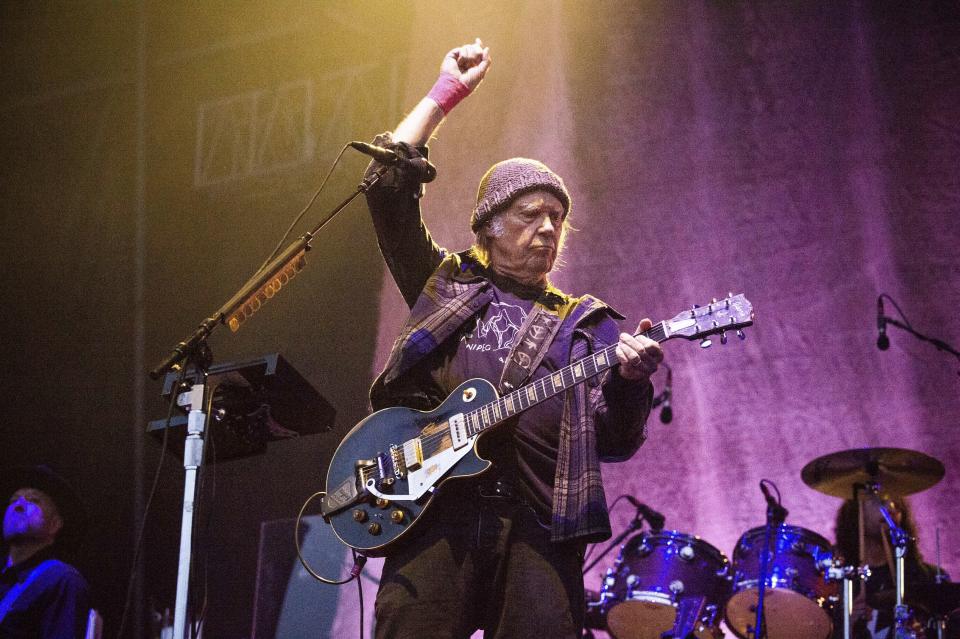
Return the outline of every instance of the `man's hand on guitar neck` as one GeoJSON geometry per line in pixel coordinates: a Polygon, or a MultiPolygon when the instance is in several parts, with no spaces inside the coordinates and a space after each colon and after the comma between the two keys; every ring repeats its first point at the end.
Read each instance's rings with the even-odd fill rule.
{"type": "MultiPolygon", "coordinates": [[[[634,336],[628,333],[621,333],[619,342],[616,347],[616,353],[620,363],[619,374],[622,378],[635,381],[648,381],[650,377],[658,368],[659,364],[663,359],[663,353],[659,344],[655,341],[641,335],[634,336]]],[[[650,329],[653,324],[650,319],[644,318],[639,324],[635,332],[642,333],[650,329]]]]}

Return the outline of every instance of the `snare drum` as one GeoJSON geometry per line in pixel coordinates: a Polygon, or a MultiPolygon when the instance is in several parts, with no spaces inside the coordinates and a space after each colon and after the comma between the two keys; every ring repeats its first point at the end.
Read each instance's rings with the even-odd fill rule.
{"type": "MultiPolygon", "coordinates": [[[[821,536],[801,527],[782,525],[771,532],[770,548],[773,554],[768,556],[766,586],[764,596],[764,616],[768,639],[824,639],[830,635],[833,627],[830,609],[839,596],[839,582],[826,580],[826,571],[832,559],[831,545],[821,536]]],[[[762,551],[766,527],[757,527],[743,534],[738,542],[733,555],[733,594],[726,606],[726,622],[730,629],[740,637],[752,636],[752,628],[755,622],[762,551]]]]}
{"type": "Polygon", "coordinates": [[[689,597],[703,597],[705,601],[702,614],[693,632],[701,639],[713,639],[720,636],[718,625],[724,605],[730,593],[731,581],[729,561],[718,549],[698,537],[675,531],[663,531],[655,533],[637,534],[623,546],[614,568],[608,570],[601,593],[601,605],[605,614],[607,629],[616,639],[660,639],[661,634],[673,629],[679,600],[689,597]]]}

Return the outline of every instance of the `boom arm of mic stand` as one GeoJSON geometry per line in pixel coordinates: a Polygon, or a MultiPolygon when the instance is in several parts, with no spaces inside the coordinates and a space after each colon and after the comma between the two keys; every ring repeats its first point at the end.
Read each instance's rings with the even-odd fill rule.
{"type": "Polygon", "coordinates": [[[149,374],[152,379],[159,378],[193,353],[213,331],[217,324],[229,321],[231,329],[235,332],[244,320],[258,310],[261,304],[272,296],[306,265],[305,254],[310,248],[310,242],[317,233],[359,195],[366,192],[379,181],[390,166],[381,166],[365,178],[349,196],[312,230],[300,237],[249,279],[216,313],[204,320],[190,336],[176,346],[149,374]]]}
{"type": "Polygon", "coordinates": [[[590,570],[629,534],[641,528],[643,524],[644,519],[642,515],[637,515],[632,521],[628,527],[609,543],[607,547],[588,565],[583,569],[582,574],[586,574],[590,570]]]}
{"type": "Polygon", "coordinates": [[[893,318],[884,317],[885,324],[895,326],[905,331],[918,339],[932,344],[939,350],[949,353],[960,359],[960,352],[949,344],[939,339],[926,336],[920,333],[903,323],[893,318]]]}

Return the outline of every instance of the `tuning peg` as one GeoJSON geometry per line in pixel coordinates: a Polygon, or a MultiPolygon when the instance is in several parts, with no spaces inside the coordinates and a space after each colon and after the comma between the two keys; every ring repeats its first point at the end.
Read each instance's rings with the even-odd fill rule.
{"type": "Polygon", "coordinates": [[[708,348],[712,345],[712,341],[708,338],[704,338],[700,343],[700,347],[706,349],[704,348],[708,348]]]}
{"type": "Polygon", "coordinates": [[[740,340],[745,340],[746,336],[741,329],[738,329],[737,332],[737,336],[738,336],[740,340]]]}
{"type": "Polygon", "coordinates": [[[720,341],[722,345],[728,344],[727,343],[728,339],[725,331],[721,331],[720,336],[720,341]]]}

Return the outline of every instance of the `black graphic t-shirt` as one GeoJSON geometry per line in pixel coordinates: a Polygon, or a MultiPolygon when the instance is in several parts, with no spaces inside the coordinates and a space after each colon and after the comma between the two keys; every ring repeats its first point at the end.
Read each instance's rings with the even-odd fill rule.
{"type": "MultiPolygon", "coordinates": [[[[482,436],[479,451],[486,458],[494,462],[494,467],[486,477],[501,478],[513,484],[545,522],[549,521],[552,509],[552,497],[563,405],[563,393],[550,398],[497,426],[482,436]]],[[[542,291],[522,286],[496,277],[493,288],[494,298],[473,321],[469,322],[444,345],[442,364],[434,370],[434,379],[448,394],[465,380],[479,377],[488,380],[497,388],[506,362],[520,329],[542,291]]],[[[569,342],[557,337],[535,372],[525,384],[554,372],[568,363],[569,342]]]]}

